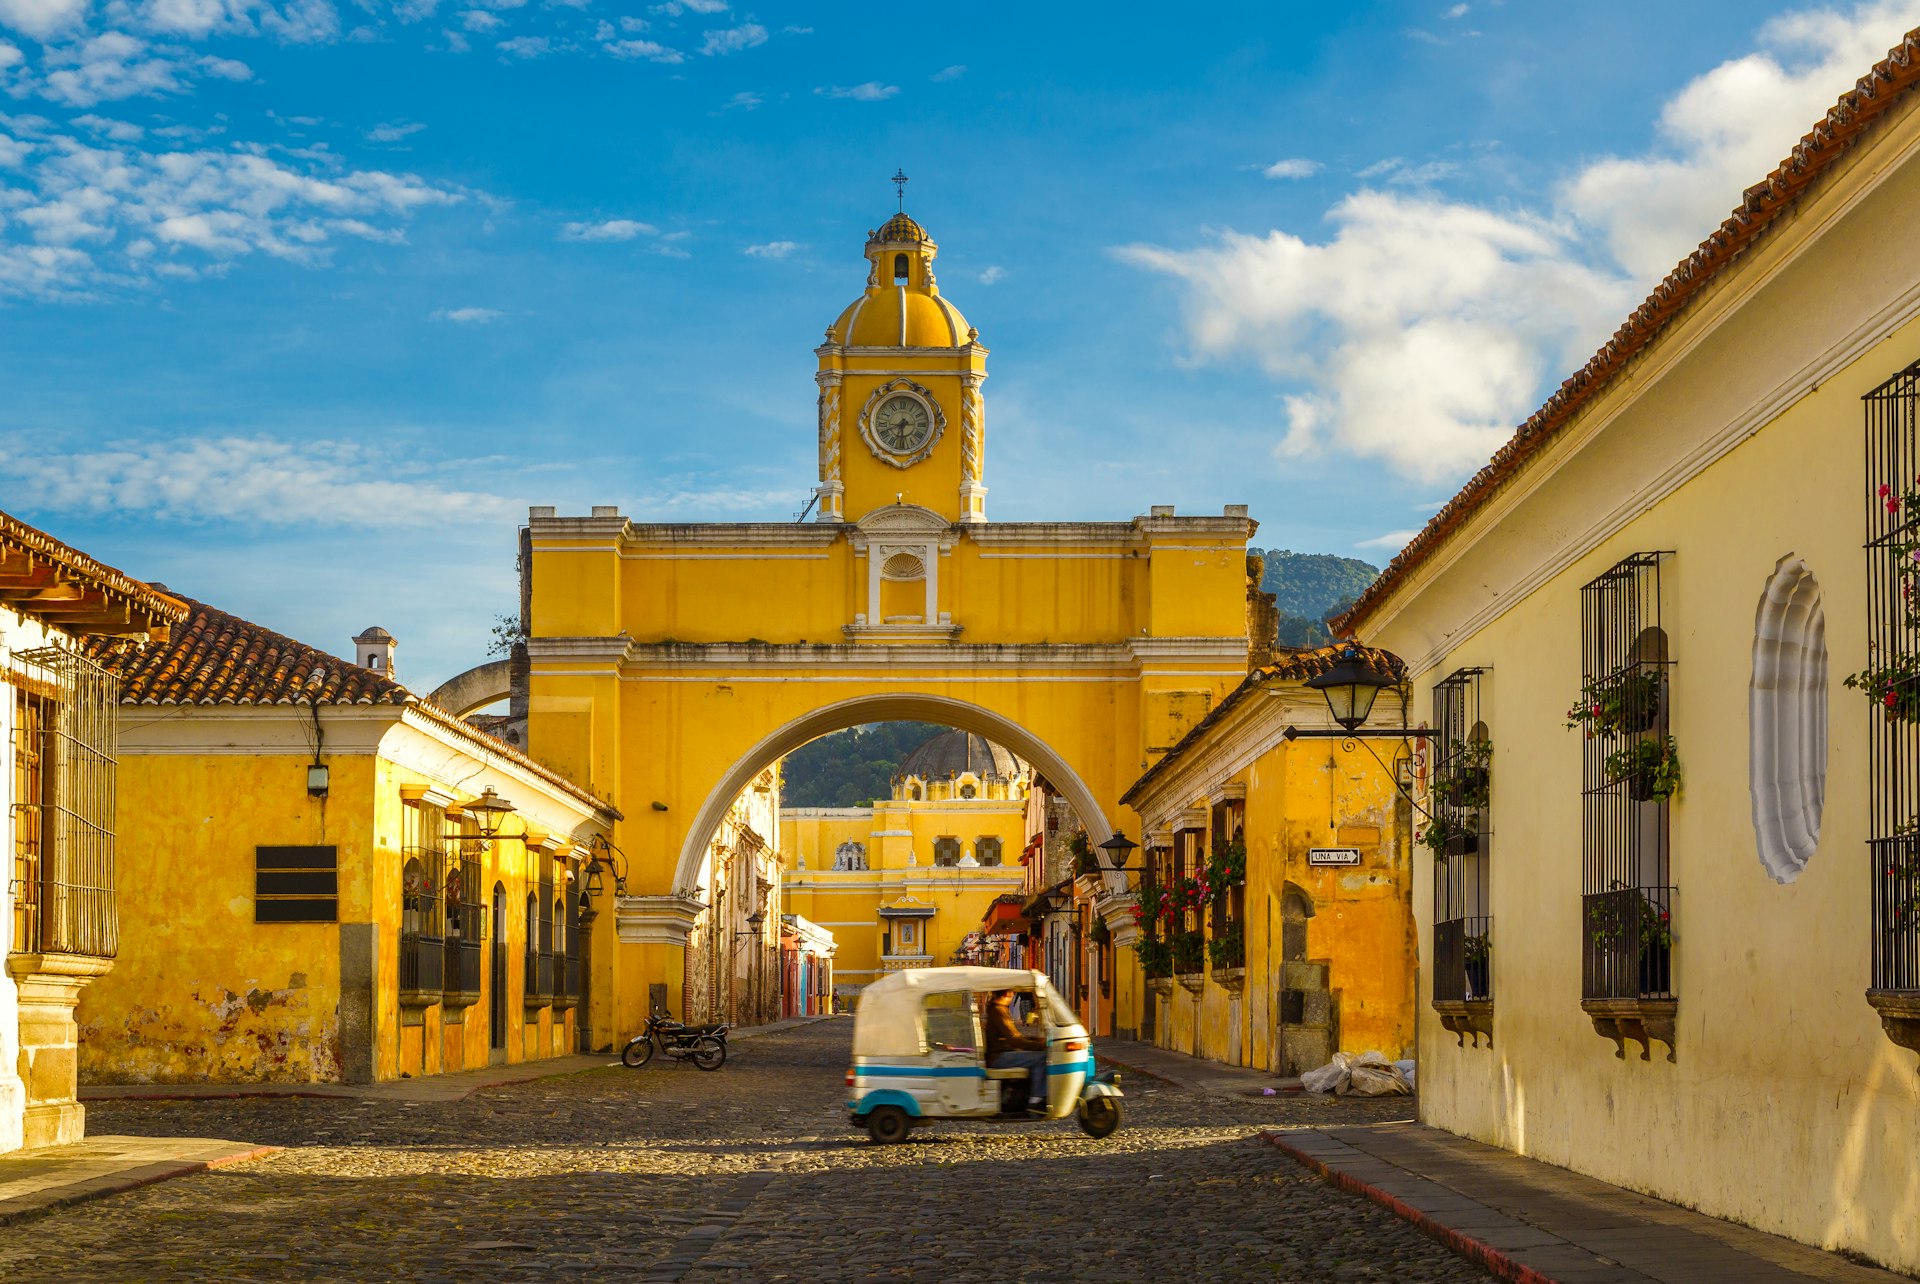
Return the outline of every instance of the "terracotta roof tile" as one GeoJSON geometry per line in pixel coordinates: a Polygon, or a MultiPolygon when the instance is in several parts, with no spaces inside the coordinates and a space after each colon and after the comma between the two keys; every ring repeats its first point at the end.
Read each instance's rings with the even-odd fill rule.
{"type": "MultiPolygon", "coordinates": [[[[98,561],[50,535],[0,511],[0,567],[17,560],[24,572],[29,564],[39,568],[18,576],[19,591],[30,592],[39,586],[35,579],[50,574],[53,581],[80,586],[99,596],[89,599],[89,609],[99,608],[125,623],[151,632],[157,638],[188,613],[185,603],[98,561]]],[[[32,600],[14,601],[14,608],[30,614],[37,614],[32,600]]],[[[75,624],[74,632],[87,632],[85,624],[75,624]]]]}
{"type": "Polygon", "coordinates": [[[1896,106],[1906,104],[1920,78],[1920,28],[1914,30],[1847,93],[1764,180],[1748,189],[1734,212],[1661,282],[1580,371],[1568,378],[1390,563],[1385,570],[1331,626],[1340,634],[1350,634],[1530,459],[1546,447],[1573,418],[1595,400],[1719,274],[1728,268],[1790,209],[1794,201],[1896,106]]]}
{"type": "Polygon", "coordinates": [[[611,805],[514,748],[418,696],[387,675],[310,646],[203,603],[183,597],[187,620],[173,628],[171,641],[131,654],[108,639],[85,638],[83,646],[93,659],[122,678],[122,704],[176,706],[252,705],[397,706],[408,708],[490,754],[507,759],[581,801],[619,819],[620,813],[611,805]]]}

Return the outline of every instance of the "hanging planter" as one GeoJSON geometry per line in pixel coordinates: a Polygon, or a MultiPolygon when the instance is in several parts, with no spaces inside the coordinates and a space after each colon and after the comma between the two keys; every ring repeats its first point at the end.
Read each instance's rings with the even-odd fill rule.
{"type": "Polygon", "coordinates": [[[1920,721],[1920,655],[1900,653],[1845,678],[1843,683],[1848,687],[1860,690],[1882,709],[1889,718],[1910,723],[1920,721]]]}
{"type": "Polygon", "coordinates": [[[1640,739],[1609,754],[1604,763],[1604,769],[1609,781],[1626,783],[1629,797],[1638,802],[1667,801],[1678,789],[1682,780],[1674,737],[1640,739]]]}
{"type": "Polygon", "coordinates": [[[1662,675],[1657,667],[1634,666],[1604,678],[1589,678],[1583,683],[1581,696],[1567,711],[1566,729],[1583,729],[1588,739],[1635,734],[1651,728],[1659,713],[1663,683],[1662,675]]]}
{"type": "Polygon", "coordinates": [[[1464,958],[1467,1000],[1476,1000],[1490,998],[1490,965],[1491,943],[1488,935],[1467,936],[1464,945],[1464,958]]]}
{"type": "Polygon", "coordinates": [[[1442,793],[1447,803],[1454,807],[1474,811],[1484,810],[1489,802],[1491,743],[1485,740],[1449,741],[1446,752],[1442,780],[1442,793]]]}

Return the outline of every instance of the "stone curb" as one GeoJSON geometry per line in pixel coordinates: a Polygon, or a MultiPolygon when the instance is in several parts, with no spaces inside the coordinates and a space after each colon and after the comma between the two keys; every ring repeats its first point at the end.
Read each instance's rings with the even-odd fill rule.
{"type": "Polygon", "coordinates": [[[264,1145],[248,1147],[202,1160],[162,1160],[82,1180],[46,1191],[0,1202],[0,1226],[7,1226],[35,1219],[61,1209],[134,1190],[168,1180],[207,1172],[266,1156],[281,1150],[279,1146],[264,1145]]]}
{"type": "Polygon", "coordinates": [[[1469,1261],[1485,1268],[1497,1278],[1519,1284],[1559,1284],[1555,1279],[1517,1261],[1503,1250],[1456,1229],[1417,1209],[1383,1189],[1335,1168],[1322,1159],[1286,1141],[1282,1133],[1263,1129],[1261,1136],[1297,1162],[1315,1172],[1334,1186],[1360,1196],[1380,1206],[1469,1261]]]}

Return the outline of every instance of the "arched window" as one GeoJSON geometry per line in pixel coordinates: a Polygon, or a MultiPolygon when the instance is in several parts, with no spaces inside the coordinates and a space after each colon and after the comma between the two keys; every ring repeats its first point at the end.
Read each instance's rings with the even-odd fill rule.
{"type": "Polygon", "coordinates": [[[895,280],[906,280],[910,274],[910,263],[909,256],[904,253],[896,253],[894,261],[893,273],[895,280]]]}

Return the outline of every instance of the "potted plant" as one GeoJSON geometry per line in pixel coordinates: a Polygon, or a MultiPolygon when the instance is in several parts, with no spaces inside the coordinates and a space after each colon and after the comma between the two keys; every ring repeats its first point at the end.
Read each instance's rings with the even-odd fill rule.
{"type": "Polygon", "coordinates": [[[1207,949],[1210,965],[1217,970],[1243,967],[1245,962],[1245,948],[1244,929],[1239,922],[1231,922],[1208,942],[1207,949]]]}
{"type": "Polygon", "coordinates": [[[1069,835],[1068,847],[1073,860],[1073,871],[1075,876],[1079,877],[1100,872],[1096,854],[1084,829],[1080,829],[1069,835]]]}
{"type": "Polygon", "coordinates": [[[1468,1000],[1490,998],[1490,964],[1491,944],[1489,935],[1467,935],[1464,942],[1465,974],[1468,1000]]]}
{"type": "Polygon", "coordinates": [[[1479,849],[1479,836],[1478,830],[1451,822],[1442,817],[1433,817],[1419,836],[1419,841],[1433,852],[1435,859],[1443,862],[1452,856],[1472,854],[1479,849]]]}
{"type": "Polygon", "coordinates": [[[1095,914],[1090,930],[1090,940],[1097,946],[1105,946],[1111,943],[1111,930],[1104,919],[1095,914]]]}
{"type": "Polygon", "coordinates": [[[1674,737],[1638,739],[1610,753],[1603,764],[1608,780],[1627,783],[1629,796],[1637,802],[1666,801],[1679,789],[1681,781],[1681,771],[1674,737]]]}
{"type": "Polygon", "coordinates": [[[1443,783],[1444,796],[1450,805],[1472,811],[1484,810],[1489,802],[1491,743],[1487,739],[1486,740],[1450,741],[1447,747],[1443,783]]]}
{"type": "Polygon", "coordinates": [[[1133,946],[1145,977],[1150,980],[1171,976],[1172,966],[1171,948],[1168,943],[1155,937],[1143,935],[1133,946]]]}
{"type": "Polygon", "coordinates": [[[1920,721],[1920,654],[1898,653],[1845,678],[1844,685],[1862,691],[1885,711],[1886,716],[1904,722],[1920,721]]]}
{"type": "Polygon", "coordinates": [[[1579,697],[1567,711],[1566,729],[1583,729],[1588,739],[1637,733],[1651,728],[1659,711],[1663,678],[1658,668],[1636,664],[1606,677],[1585,679],[1579,697]]]}
{"type": "MultiPolygon", "coordinates": [[[[1608,953],[1629,942],[1629,933],[1636,939],[1640,994],[1664,994],[1670,989],[1672,936],[1670,911],[1642,889],[1637,889],[1630,908],[1625,908],[1613,897],[1591,906],[1588,911],[1590,939],[1597,951],[1608,953]]],[[[1616,889],[1627,890],[1616,882],[1616,889]]]]}
{"type": "Polygon", "coordinates": [[[1170,942],[1172,965],[1175,974],[1195,974],[1203,971],[1206,959],[1206,941],[1202,932],[1195,930],[1183,930],[1174,934],[1170,942]]]}
{"type": "Polygon", "coordinates": [[[1230,886],[1244,884],[1246,879],[1247,857],[1247,848],[1243,837],[1237,834],[1210,858],[1207,872],[1208,880],[1216,897],[1223,896],[1230,886]]]}

